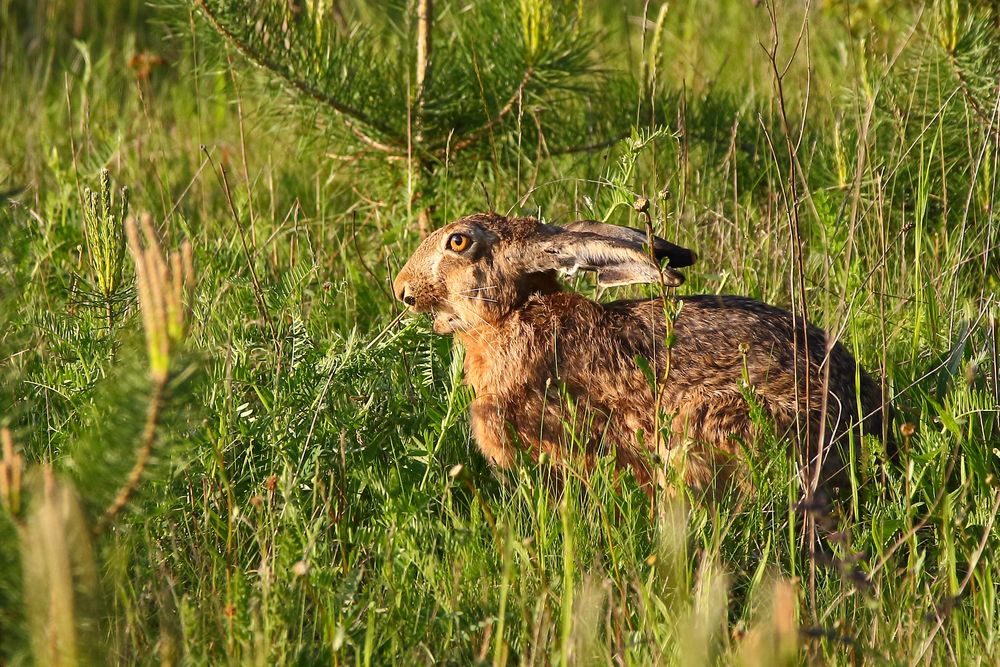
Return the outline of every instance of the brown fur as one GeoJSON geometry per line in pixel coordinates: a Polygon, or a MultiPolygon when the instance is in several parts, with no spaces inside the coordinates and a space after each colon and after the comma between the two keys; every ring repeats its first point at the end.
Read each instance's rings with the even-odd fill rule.
{"type": "MultiPolygon", "coordinates": [[[[878,388],[839,342],[826,358],[826,333],[808,326],[810,401],[803,398],[805,358],[801,325],[787,311],[739,296],[684,296],[674,322],[672,349],[665,349],[666,321],[660,300],[615,301],[603,305],[562,289],[555,274],[570,265],[613,277],[614,282],[649,282],[649,260],[640,242],[631,247],[633,229],[605,227],[610,235],[602,237],[599,223],[578,223],[562,229],[527,219],[511,219],[485,213],[454,222],[428,237],[396,278],[395,293],[416,311],[433,313],[435,332],[455,334],[466,349],[465,379],[476,390],[471,412],[473,435],[488,460],[503,468],[512,465],[519,443],[536,456],[544,452],[557,462],[575,458],[588,462],[596,455],[612,452],[620,468],[631,468],[644,485],[657,479],[658,455],[680,469],[687,483],[701,489],[715,488],[720,483],[746,486],[742,446],[753,447],[759,435],[749,416],[747,392],[770,414],[780,433],[808,422],[813,443],[819,435],[823,363],[831,364],[821,480],[826,486],[840,486],[850,431],[856,445],[862,432],[881,435],[881,400],[878,388]],[[663,390],[659,405],[672,421],[656,433],[654,390],[636,360],[641,357],[656,373],[663,390]],[[472,249],[462,254],[447,251],[446,240],[457,231],[473,238],[472,249]],[[865,418],[859,421],[856,379],[860,379],[860,404],[865,418]]],[[[693,253],[656,239],[656,246],[674,265],[693,262],[693,253]]]]}

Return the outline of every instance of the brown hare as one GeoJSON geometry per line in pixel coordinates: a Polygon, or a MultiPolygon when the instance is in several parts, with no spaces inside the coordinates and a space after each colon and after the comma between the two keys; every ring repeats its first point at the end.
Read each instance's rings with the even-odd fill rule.
{"type": "Polygon", "coordinates": [[[596,302],[564,289],[557,276],[581,270],[596,272],[599,286],[651,283],[679,286],[684,278],[676,269],[693,264],[694,253],[656,237],[653,261],[644,232],[588,220],[557,227],[534,220],[487,213],[468,216],[439,229],[424,240],[394,280],[395,295],[413,311],[432,314],[434,332],[455,335],[465,347],[465,380],[476,392],[471,408],[472,431],[481,450],[495,466],[510,467],[520,446],[536,457],[545,452],[553,461],[592,461],[594,456],[611,452],[619,469],[630,468],[650,493],[663,465],[673,466],[693,488],[717,492],[720,484],[746,486],[744,451],[754,446],[757,428],[750,416],[752,402],[768,412],[780,433],[797,427],[818,444],[822,410],[827,413],[822,446],[806,449],[821,461],[820,480],[825,490],[843,486],[847,444],[858,442],[862,432],[882,436],[881,390],[840,343],[827,354],[825,332],[809,325],[807,345],[803,345],[801,322],[784,310],[740,296],[685,296],[674,302],[672,345],[666,346],[668,324],[662,299],[596,302]],[[825,364],[829,364],[828,395],[822,402],[825,364]],[[807,406],[803,371],[807,365],[811,390],[807,406]]]}

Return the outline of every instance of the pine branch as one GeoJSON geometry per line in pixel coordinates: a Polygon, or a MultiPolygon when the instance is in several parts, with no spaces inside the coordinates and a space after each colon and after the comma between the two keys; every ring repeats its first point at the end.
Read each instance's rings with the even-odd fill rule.
{"type": "Polygon", "coordinates": [[[184,299],[193,277],[193,269],[190,243],[184,242],[179,252],[167,256],[163,252],[149,216],[144,214],[139,223],[130,218],[126,224],[126,234],[135,265],[140,310],[146,335],[152,391],[147,407],[146,418],[135,461],[127,478],[104,513],[98,530],[102,530],[113,520],[134,494],[149,464],[166,398],[166,388],[169,381],[172,359],[186,336],[188,315],[184,299]],[[140,240],[140,224],[145,242],[140,240]]]}
{"type": "Polygon", "coordinates": [[[363,111],[324,93],[309,83],[291,75],[286,68],[254,50],[225,25],[217,14],[209,6],[206,0],[195,0],[197,4],[214,30],[218,33],[252,63],[277,76],[293,89],[316,102],[327,106],[342,117],[348,129],[361,141],[370,147],[383,152],[398,154],[405,151],[404,144],[391,128],[373,118],[363,111]],[[388,143],[374,139],[360,128],[359,124],[370,128],[391,139],[388,143]]]}
{"type": "MultiPolygon", "coordinates": [[[[951,68],[959,83],[959,87],[963,97],[972,109],[976,116],[986,129],[996,137],[1000,139],[1000,130],[997,126],[992,117],[992,113],[988,113],[983,107],[972,92],[970,84],[966,75],[959,63],[953,52],[949,51],[947,60],[951,68]]],[[[1000,84],[996,87],[1000,90],[1000,84]]]]}
{"type": "Polygon", "coordinates": [[[151,397],[148,404],[147,415],[135,462],[125,482],[116,494],[114,499],[105,511],[99,526],[99,530],[111,522],[128,502],[138,486],[148,465],[156,439],[157,429],[164,404],[165,387],[167,381],[166,377],[154,378],[151,397]]]}
{"type": "Polygon", "coordinates": [[[366,145],[378,151],[386,153],[393,156],[401,156],[405,154],[404,148],[381,142],[367,135],[359,128],[355,124],[350,118],[342,115],[342,120],[350,132],[360,141],[366,145]]]}
{"type": "Polygon", "coordinates": [[[463,139],[455,143],[451,150],[452,153],[456,153],[470,146],[501,123],[514,107],[517,102],[522,99],[526,88],[531,80],[534,72],[534,68],[529,66],[526,70],[515,92],[501,109],[497,115],[492,118],[484,125],[477,129],[472,131],[463,139]]]}
{"type": "Polygon", "coordinates": [[[370,37],[354,32],[336,39],[323,31],[320,15],[290,18],[279,3],[258,5],[246,0],[194,0],[214,32],[251,62],[275,76],[297,97],[333,110],[345,139],[356,140],[355,146],[342,152],[354,158],[406,159],[415,171],[408,182],[414,203],[420,200],[421,228],[429,228],[425,207],[434,204],[433,176],[438,166],[460,152],[464,159],[452,163],[457,169],[475,165],[488,137],[496,160],[512,157],[514,129],[511,118],[530,105],[539,133],[517,138],[517,150],[530,152],[534,143],[546,144],[543,153],[574,153],[617,142],[631,124],[621,100],[634,98],[634,84],[626,74],[598,71],[594,57],[595,34],[580,28],[578,14],[561,7],[530,15],[522,31],[495,31],[526,11],[486,2],[461,15],[435,14],[433,0],[416,0],[411,6],[415,41],[411,58],[402,57],[405,42],[393,31],[377,30],[370,37]],[[381,41],[381,49],[395,50],[402,55],[382,62],[371,46],[381,41]],[[480,61],[483,39],[492,35],[489,48],[480,61]],[[449,57],[436,59],[435,48],[449,57]],[[406,81],[414,85],[407,93],[406,81]]]}

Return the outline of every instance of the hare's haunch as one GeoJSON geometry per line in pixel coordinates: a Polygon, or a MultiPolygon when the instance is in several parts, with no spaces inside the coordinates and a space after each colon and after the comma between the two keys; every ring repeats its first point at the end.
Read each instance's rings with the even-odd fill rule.
{"type": "Polygon", "coordinates": [[[808,451],[821,457],[821,481],[830,488],[843,485],[848,448],[857,446],[863,433],[881,436],[883,405],[879,388],[839,342],[828,351],[826,332],[810,325],[804,337],[801,322],[786,311],[742,296],[682,296],[673,319],[672,345],[667,350],[667,321],[661,299],[598,303],[563,289],[556,275],[581,270],[596,272],[600,286],[660,282],[676,287],[685,279],[676,269],[693,264],[695,253],[655,237],[651,261],[646,235],[638,230],[590,221],[554,226],[532,219],[480,214],[458,220],[433,233],[420,245],[394,281],[395,295],[414,311],[432,314],[434,332],[455,334],[466,348],[465,379],[476,390],[471,412],[473,435],[484,454],[495,464],[506,468],[515,460],[515,447],[527,446],[534,457],[544,452],[557,461],[612,452],[620,468],[630,467],[642,483],[651,484],[662,459],[680,467],[686,481],[698,489],[716,488],[720,482],[743,484],[743,451],[755,445],[760,420],[750,420],[751,402],[767,411],[780,433],[797,427],[814,443],[808,451]],[[657,422],[654,391],[662,391],[658,403],[665,420],[657,422]],[[829,364],[828,394],[823,402],[825,364],[829,364]],[[643,366],[657,374],[653,384],[643,366]],[[806,372],[811,390],[806,401],[806,372]]]}

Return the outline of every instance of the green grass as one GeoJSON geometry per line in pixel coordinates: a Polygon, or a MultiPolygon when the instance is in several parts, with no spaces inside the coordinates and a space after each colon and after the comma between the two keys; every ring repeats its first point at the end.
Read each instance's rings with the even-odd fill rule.
{"type": "MultiPolygon", "coordinates": [[[[596,215],[641,227],[630,203],[639,193],[651,195],[663,234],[700,253],[680,294],[743,293],[785,306],[798,299],[790,219],[799,219],[807,315],[844,338],[851,351],[883,382],[911,436],[898,435],[900,462],[889,465],[878,443],[868,442],[855,466],[862,486],[853,502],[817,520],[843,532],[830,557],[810,558],[787,443],[765,440],[749,462],[758,493],[708,504],[681,491],[655,509],[630,479],[618,484],[606,460],[586,482],[571,478],[560,496],[550,492],[544,465],[525,461],[513,473],[489,470],[470,437],[466,409],[472,397],[461,381],[462,351],[417,320],[398,320],[388,281],[419,241],[403,164],[337,159],[336,118],[296,109],[265,75],[224,50],[188,6],[0,0],[0,417],[24,466],[23,497],[0,486],[0,665],[90,662],[187,664],[660,663],[997,664],[1000,660],[998,485],[1000,445],[998,342],[1000,124],[996,80],[1000,14],[948,2],[821,2],[810,9],[807,37],[795,48],[804,12],[796,2],[775,9],[784,106],[798,161],[790,160],[768,48],[773,32],[765,2],[673,2],[665,14],[657,84],[668,127],[638,151],[626,146],[551,157],[532,152],[442,171],[435,190],[437,224],[487,206],[505,210],[530,191],[520,209],[557,220],[596,215]],[[186,341],[173,349],[161,399],[150,369],[130,259],[113,299],[101,293],[92,264],[95,245],[85,235],[85,189],[98,190],[103,167],[129,192],[131,214],[150,213],[169,251],[190,240],[195,264],[186,341]],[[149,421],[155,429],[151,460],[120,514],[103,520],[137,459],[149,421]],[[166,59],[143,80],[129,62],[144,51],[166,59]]],[[[586,3],[605,67],[640,71],[640,2],[586,3]]],[[[7,456],[0,479],[13,479],[13,459],[7,456]]]]}

